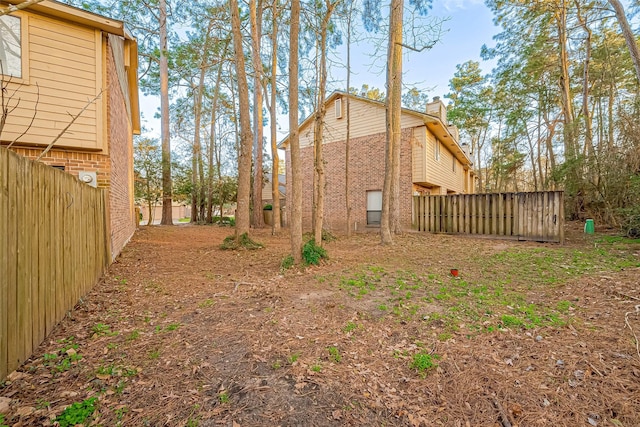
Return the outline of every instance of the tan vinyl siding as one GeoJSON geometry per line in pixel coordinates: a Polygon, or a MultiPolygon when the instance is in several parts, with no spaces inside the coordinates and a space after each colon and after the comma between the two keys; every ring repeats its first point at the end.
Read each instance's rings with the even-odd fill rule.
{"type": "Polygon", "coordinates": [[[426,182],[426,159],[427,161],[426,150],[427,145],[426,136],[427,131],[426,127],[420,127],[415,130],[414,139],[412,146],[412,182],[426,182]]]}
{"type": "MultiPolygon", "coordinates": [[[[355,99],[351,99],[350,105],[351,121],[350,138],[355,139],[370,135],[382,133],[386,131],[385,109],[378,105],[355,99]]],[[[324,137],[325,143],[345,140],[346,136],[346,117],[347,113],[346,104],[346,99],[342,97],[342,119],[335,119],[335,102],[328,103],[325,121],[324,137]]],[[[313,121],[309,121],[301,130],[300,135],[300,144],[302,148],[313,144],[313,121]]],[[[404,114],[402,117],[402,129],[419,126],[423,124],[419,118],[404,114]]]]}
{"type": "Polygon", "coordinates": [[[465,192],[464,183],[464,170],[459,161],[457,161],[456,172],[452,171],[453,154],[448,149],[445,144],[441,144],[431,133],[427,131],[427,146],[426,150],[427,158],[427,172],[425,181],[440,187],[440,193],[445,194],[449,191],[460,193],[465,192]],[[439,160],[435,160],[435,144],[440,143],[440,156],[439,160]]]}
{"type": "MultiPolygon", "coordinates": [[[[100,31],[78,25],[48,18],[24,11],[18,15],[23,17],[23,24],[27,24],[28,39],[24,45],[22,54],[28,56],[28,77],[18,91],[16,97],[21,99],[20,104],[10,115],[2,135],[2,141],[11,141],[27,129],[33,117],[36,101],[38,101],[37,113],[30,129],[19,141],[20,144],[33,144],[48,145],[70,123],[72,115],[78,114],[101,90],[103,69],[99,53],[102,49],[100,31]]],[[[98,119],[102,117],[103,101],[99,100],[90,105],[62,137],[56,142],[57,147],[80,148],[95,150],[104,150],[104,140],[98,129],[98,119]]]]}

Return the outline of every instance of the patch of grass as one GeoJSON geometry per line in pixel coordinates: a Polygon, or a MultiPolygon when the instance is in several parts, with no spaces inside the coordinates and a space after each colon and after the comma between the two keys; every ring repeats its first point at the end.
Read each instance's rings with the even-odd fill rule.
{"type": "Polygon", "coordinates": [[[226,237],[220,247],[223,250],[240,250],[238,249],[255,250],[264,248],[264,245],[254,241],[249,237],[247,233],[243,233],[243,234],[237,237],[233,235],[226,237]]]}
{"type": "Polygon", "coordinates": [[[425,376],[428,371],[436,367],[437,367],[436,360],[440,359],[440,356],[436,354],[430,354],[421,352],[413,355],[412,361],[410,365],[411,368],[417,370],[421,375],[425,376]]]}
{"type": "Polygon", "coordinates": [[[348,322],[346,326],[343,329],[344,332],[348,333],[353,331],[357,329],[358,325],[356,323],[352,322],[348,322]]]}
{"type": "Polygon", "coordinates": [[[335,346],[331,346],[327,348],[327,349],[329,353],[329,359],[335,363],[339,363],[340,362],[342,357],[340,353],[338,348],[335,346]]]}
{"type": "Polygon", "coordinates": [[[291,354],[288,359],[289,364],[293,364],[294,363],[299,359],[300,355],[301,354],[297,352],[292,354],[291,354]]]}
{"type": "Polygon", "coordinates": [[[2,414],[0,414],[0,427],[9,427],[6,423],[5,418],[6,417],[2,414]]]}
{"type": "Polygon", "coordinates": [[[388,309],[387,305],[383,304],[382,304],[378,306],[378,309],[381,311],[388,311],[388,309]]]}
{"type": "Polygon", "coordinates": [[[506,327],[504,328],[515,327],[524,327],[525,323],[519,318],[515,316],[511,315],[502,315],[501,320],[501,326],[506,327]]]}
{"type": "Polygon", "coordinates": [[[303,245],[302,252],[302,258],[305,265],[319,265],[321,260],[329,258],[327,252],[324,248],[316,245],[314,239],[308,241],[303,245]]]}
{"type": "Polygon", "coordinates": [[[323,367],[319,364],[313,364],[310,369],[314,372],[319,373],[321,372],[322,368],[323,367]]]}
{"type": "Polygon", "coordinates": [[[569,310],[573,305],[571,302],[564,300],[560,301],[556,304],[556,310],[560,312],[561,313],[567,313],[569,310]]]}
{"type": "Polygon", "coordinates": [[[281,270],[287,270],[293,267],[295,263],[294,259],[292,255],[288,255],[283,258],[283,259],[280,266],[281,270]]]}
{"type": "Polygon", "coordinates": [[[170,323],[165,329],[168,331],[174,331],[178,329],[181,325],[180,323],[170,323]]]}
{"type": "Polygon", "coordinates": [[[221,404],[225,404],[229,402],[230,398],[230,396],[229,392],[225,390],[220,393],[219,393],[218,397],[219,401],[221,404]]]}
{"type": "Polygon", "coordinates": [[[129,341],[133,341],[139,338],[140,334],[141,333],[137,330],[133,330],[127,337],[126,340],[129,341]]]}
{"type": "Polygon", "coordinates": [[[445,342],[452,338],[452,334],[447,332],[439,333],[437,337],[439,341],[444,342],[445,342]]]}
{"type": "Polygon", "coordinates": [[[92,420],[92,416],[96,409],[97,397],[92,397],[81,402],[77,402],[66,408],[60,415],[56,417],[54,421],[58,423],[60,427],[72,427],[81,424],[88,425],[88,421],[92,420]]]}
{"type": "Polygon", "coordinates": [[[149,352],[149,358],[153,360],[158,359],[160,355],[160,351],[157,349],[155,350],[151,350],[153,351],[149,352]]]}
{"type": "Polygon", "coordinates": [[[282,366],[282,364],[280,360],[279,359],[274,362],[273,362],[271,366],[273,370],[277,370],[281,368],[282,366]]]}

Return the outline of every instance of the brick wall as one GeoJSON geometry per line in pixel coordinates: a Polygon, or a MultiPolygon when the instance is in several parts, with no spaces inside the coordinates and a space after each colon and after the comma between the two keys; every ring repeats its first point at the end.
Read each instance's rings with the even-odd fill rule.
{"type": "Polygon", "coordinates": [[[113,258],[119,253],[135,232],[136,226],[135,211],[133,201],[133,150],[132,133],[123,93],[118,80],[115,63],[112,51],[108,46],[107,56],[107,135],[110,157],[110,179],[109,196],[112,252],[113,258]]]}
{"type": "MultiPolygon", "coordinates": [[[[108,188],[110,183],[110,166],[109,156],[100,153],[82,152],[57,148],[53,148],[40,160],[44,163],[53,166],[63,166],[65,171],[70,174],[77,177],[79,172],[84,171],[96,171],[98,186],[102,188],[108,188]]],[[[32,159],[36,159],[45,148],[34,148],[16,147],[11,149],[24,157],[32,159]]]]}
{"type": "MultiPolygon", "coordinates": [[[[352,228],[358,232],[378,231],[379,227],[367,226],[366,212],[367,208],[367,191],[382,190],[384,182],[385,157],[385,133],[372,135],[350,140],[350,171],[351,183],[350,192],[352,212],[352,228]]],[[[325,144],[323,150],[327,183],[326,187],[324,228],[331,231],[346,231],[345,172],[345,141],[340,141],[325,144]]],[[[411,228],[412,179],[411,174],[411,142],[413,138],[413,129],[404,129],[402,138],[401,155],[400,199],[401,221],[403,228],[411,228]]],[[[303,230],[308,231],[312,229],[313,178],[313,147],[301,148],[303,195],[303,230]]],[[[287,176],[287,206],[291,206],[291,188],[290,151],[286,150],[287,176]]]]}

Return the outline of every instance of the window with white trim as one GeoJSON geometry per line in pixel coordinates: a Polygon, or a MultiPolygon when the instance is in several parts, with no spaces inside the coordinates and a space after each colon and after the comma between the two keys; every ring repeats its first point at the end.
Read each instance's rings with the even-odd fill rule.
{"type": "Polygon", "coordinates": [[[10,76],[18,78],[22,78],[22,60],[21,37],[21,18],[9,15],[4,15],[0,17],[0,66],[3,75],[10,76]]]}
{"type": "Polygon", "coordinates": [[[367,191],[367,225],[381,225],[382,198],[382,191],[377,190],[375,191],[367,191]]]}
{"type": "Polygon", "coordinates": [[[438,140],[436,140],[434,146],[434,154],[435,160],[439,161],[440,159],[440,141],[438,140]]]}

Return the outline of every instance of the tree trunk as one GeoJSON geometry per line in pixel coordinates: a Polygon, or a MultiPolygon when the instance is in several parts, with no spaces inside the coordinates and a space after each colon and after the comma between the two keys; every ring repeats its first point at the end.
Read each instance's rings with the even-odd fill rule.
{"type": "Polygon", "coordinates": [[[271,98],[269,107],[270,115],[271,146],[272,154],[272,210],[274,218],[272,228],[272,234],[276,235],[280,232],[281,226],[281,213],[279,183],[279,158],[277,146],[277,130],[276,126],[277,118],[276,100],[277,94],[277,46],[278,24],[278,0],[273,0],[272,9],[272,27],[271,42],[272,46],[271,59],[272,60],[271,67],[272,71],[271,80],[271,91],[270,96],[271,98]]]}
{"type": "Polygon", "coordinates": [[[402,38],[403,0],[391,0],[391,8],[387,71],[386,123],[385,172],[383,192],[381,223],[381,243],[385,245],[394,243],[391,233],[397,231],[397,225],[399,213],[398,209],[399,171],[399,159],[401,144],[401,121],[402,61],[402,38]]]}
{"type": "Polygon", "coordinates": [[[172,188],[171,165],[170,124],[168,86],[168,66],[167,51],[168,47],[167,20],[166,0],[159,0],[160,47],[160,59],[159,63],[160,83],[161,117],[162,162],[163,204],[161,225],[173,225],[172,214],[172,188]]]}
{"type": "Polygon", "coordinates": [[[351,201],[351,196],[350,157],[350,129],[351,125],[350,108],[350,102],[351,56],[351,24],[353,9],[353,3],[351,3],[347,17],[347,42],[346,46],[347,52],[347,62],[346,66],[347,70],[346,83],[346,95],[345,99],[346,105],[346,129],[345,152],[345,205],[346,209],[347,237],[351,237],[352,232],[351,219],[352,210],[351,201]]]}
{"type": "Polygon", "coordinates": [[[236,223],[236,240],[245,233],[249,233],[250,227],[250,208],[251,174],[252,134],[251,128],[248,88],[242,44],[242,36],[240,26],[240,20],[237,0],[229,0],[233,38],[236,75],[238,80],[238,90],[240,125],[240,141],[238,161],[238,183],[237,200],[236,223]]]}
{"type": "Polygon", "coordinates": [[[324,215],[324,207],[326,184],[326,177],[324,167],[323,150],[323,135],[326,110],[326,106],[324,100],[326,92],[327,74],[327,38],[328,26],[336,4],[331,4],[330,0],[325,0],[326,12],[321,24],[319,46],[320,51],[319,62],[318,88],[317,95],[317,107],[314,128],[315,167],[316,185],[315,199],[316,205],[314,223],[314,236],[316,246],[322,246],[322,235],[324,215]]]}
{"type": "Polygon", "coordinates": [[[252,58],[254,73],[254,86],[253,90],[254,98],[254,106],[253,110],[254,124],[254,138],[253,145],[254,155],[253,194],[253,223],[255,227],[264,227],[264,222],[262,208],[263,170],[263,110],[262,73],[262,61],[260,55],[262,31],[262,0],[249,0],[252,42],[252,58]]]}
{"type": "Polygon", "coordinates": [[[291,249],[294,260],[296,264],[300,264],[302,257],[302,185],[299,137],[298,108],[298,55],[300,20],[300,0],[291,0],[291,6],[290,29],[290,43],[289,47],[290,51],[289,70],[289,121],[291,160],[292,182],[290,230],[291,249]]]}
{"type": "Polygon", "coordinates": [[[640,52],[637,45],[635,36],[632,31],[624,11],[624,8],[619,0],[609,0],[609,2],[613,7],[627,45],[635,70],[638,81],[640,84],[640,52]]]}
{"type": "MultiPolygon", "coordinates": [[[[216,144],[215,131],[215,127],[217,116],[218,101],[220,92],[219,88],[222,75],[224,61],[220,61],[216,77],[216,82],[212,98],[211,114],[210,133],[210,145],[208,155],[208,168],[209,172],[208,179],[208,185],[207,214],[206,223],[213,223],[213,197],[214,175],[214,156],[216,144]]],[[[220,167],[218,163],[218,175],[220,175],[220,167]]],[[[219,215],[222,217],[222,210],[219,215]]],[[[226,44],[224,51],[226,54],[226,44]]]]}

